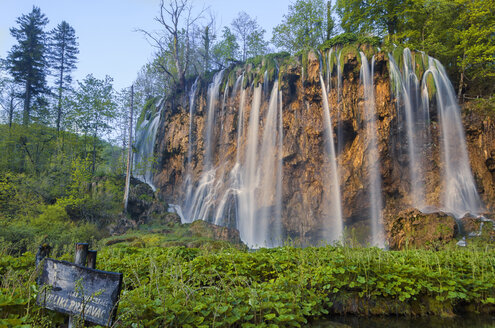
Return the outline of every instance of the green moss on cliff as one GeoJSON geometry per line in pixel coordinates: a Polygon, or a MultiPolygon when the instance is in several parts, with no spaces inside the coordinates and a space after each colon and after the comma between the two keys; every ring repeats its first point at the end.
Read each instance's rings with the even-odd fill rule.
{"type": "Polygon", "coordinates": [[[149,99],[148,99],[145,104],[141,111],[137,121],[137,127],[139,127],[144,120],[148,117],[148,118],[153,116],[156,112],[156,107],[160,98],[161,97],[154,97],[149,99]]]}

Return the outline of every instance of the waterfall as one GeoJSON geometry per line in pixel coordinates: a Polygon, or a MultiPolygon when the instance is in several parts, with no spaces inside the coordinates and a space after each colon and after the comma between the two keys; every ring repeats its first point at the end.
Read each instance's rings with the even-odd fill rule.
{"type": "Polygon", "coordinates": [[[441,154],[443,173],[441,204],[437,204],[441,210],[452,213],[457,219],[468,213],[478,215],[482,210],[482,206],[471,171],[459,109],[453,88],[443,67],[439,61],[422,53],[422,60],[428,63],[421,80],[417,77],[414,67],[423,63],[415,63],[410,50],[405,48],[402,55],[403,61],[402,71],[393,57],[389,52],[391,82],[396,104],[399,126],[399,131],[405,130],[407,143],[408,165],[411,190],[411,196],[412,206],[422,210],[430,210],[434,204],[427,204],[426,199],[427,194],[425,186],[425,157],[430,155],[428,149],[431,142],[430,119],[430,94],[434,99],[438,114],[438,120],[440,131],[441,154]],[[434,86],[429,90],[428,80],[429,76],[433,81],[434,86]]]}
{"type": "MultiPolygon", "coordinates": [[[[470,167],[460,113],[454,91],[441,64],[428,56],[405,49],[396,61],[389,53],[389,72],[393,103],[388,103],[387,81],[374,80],[375,56],[370,60],[360,51],[360,81],[357,80],[354,57],[333,48],[326,53],[326,68],[320,56],[319,91],[313,70],[291,68],[284,80],[271,80],[273,72],[248,65],[244,71],[238,68],[216,73],[208,87],[206,99],[198,99],[198,78],[189,91],[189,124],[187,154],[185,133],[170,141],[173,151],[177,153],[170,172],[169,184],[176,180],[183,181],[180,205],[171,205],[186,224],[198,219],[238,229],[242,240],[251,248],[274,247],[282,245],[284,235],[301,239],[302,243],[333,242],[343,240],[344,223],[362,236],[369,222],[369,233],[364,241],[382,248],[386,246],[382,215],[395,208],[414,207],[427,212],[431,207],[451,213],[458,219],[467,213],[480,214],[483,210],[470,167]],[[389,105],[395,105],[396,113],[383,112],[383,117],[377,114],[389,105]],[[388,133],[402,144],[385,143],[384,137],[388,133]],[[174,176],[177,163],[186,165],[181,176],[174,176]],[[404,176],[409,185],[401,185],[391,179],[404,176]],[[438,166],[441,174],[439,183],[434,166],[438,166]],[[395,149],[400,149],[400,157],[394,157],[395,149]],[[395,199],[381,197],[394,194],[395,199]],[[306,89],[291,92],[297,87],[306,89]],[[438,147],[432,142],[438,140],[438,147]]],[[[152,185],[153,148],[163,105],[159,105],[155,114],[146,116],[137,133],[135,162],[140,164],[139,178],[152,185]]],[[[186,132],[187,124],[187,106],[184,112],[167,114],[162,116],[176,115],[186,132]]],[[[386,60],[381,52],[376,67],[380,72],[386,60]]]]}
{"type": "Polygon", "coordinates": [[[337,170],[337,162],[334,143],[332,123],[331,122],[330,109],[328,101],[328,96],[323,78],[320,72],[320,81],[322,93],[325,139],[324,165],[322,166],[326,169],[324,175],[325,176],[324,183],[323,201],[328,209],[325,216],[328,216],[324,219],[323,232],[322,237],[329,242],[334,242],[342,239],[343,232],[343,225],[340,188],[338,171],[337,170]]]}
{"type": "Polygon", "coordinates": [[[242,239],[251,247],[272,247],[281,243],[280,236],[271,233],[276,229],[272,229],[272,225],[279,226],[280,219],[277,215],[277,201],[278,197],[277,192],[277,169],[281,166],[276,162],[281,160],[281,156],[278,152],[280,139],[277,135],[280,123],[278,117],[279,108],[278,103],[279,95],[278,82],[275,82],[271,92],[268,108],[264,121],[263,131],[260,144],[259,139],[261,92],[261,87],[255,87],[248,128],[246,156],[241,170],[242,186],[239,195],[239,226],[242,239]],[[270,222],[273,217],[274,223],[270,222]]]}
{"type": "Polygon", "coordinates": [[[218,102],[219,90],[223,75],[223,71],[216,73],[208,89],[208,104],[206,125],[206,129],[204,138],[205,142],[203,170],[198,184],[194,187],[189,189],[184,204],[184,216],[183,220],[186,222],[191,222],[195,220],[207,220],[216,195],[215,192],[215,169],[213,166],[213,159],[214,135],[213,127],[215,120],[215,110],[218,102]]]}
{"type": "Polygon", "coordinates": [[[204,169],[209,170],[213,165],[212,160],[213,150],[212,150],[215,145],[213,126],[214,126],[216,117],[215,116],[215,112],[219,96],[219,91],[224,71],[222,70],[215,74],[213,81],[210,85],[208,91],[208,106],[205,138],[204,169]]]}
{"type": "Polygon", "coordinates": [[[460,112],[454,90],[443,67],[439,61],[430,57],[428,61],[429,66],[427,70],[424,74],[422,84],[426,85],[428,75],[432,77],[434,81],[436,90],[435,95],[438,112],[441,136],[441,147],[444,164],[443,175],[443,190],[442,201],[443,211],[450,212],[456,217],[461,218],[467,213],[478,215],[482,210],[482,206],[471,171],[470,166],[460,112]]]}
{"type": "MultiPolygon", "coordinates": [[[[183,184],[185,195],[190,195],[192,191],[193,186],[193,182],[191,163],[191,159],[194,145],[193,134],[194,111],[195,99],[199,77],[194,82],[189,93],[189,122],[188,143],[188,147],[186,169],[186,176],[183,184]]],[[[180,206],[174,210],[179,214],[180,213],[181,220],[185,220],[182,210],[180,206]]],[[[186,204],[185,208],[189,208],[191,204],[186,204]]],[[[190,198],[186,196],[186,202],[190,200],[190,198]]]]}
{"type": "Polygon", "coordinates": [[[154,154],[154,147],[161,114],[163,108],[162,105],[163,99],[158,103],[156,113],[151,117],[146,117],[137,128],[135,142],[134,146],[137,150],[134,156],[134,176],[141,181],[147,183],[154,191],[156,189],[153,183],[153,165],[155,161],[154,154]]]}
{"type": "MultiPolygon", "coordinates": [[[[412,202],[412,206],[422,210],[425,208],[424,167],[421,158],[424,141],[424,132],[428,125],[427,118],[424,114],[425,101],[421,102],[419,81],[415,74],[410,50],[406,49],[403,54],[403,59],[404,65],[402,74],[391,53],[389,54],[391,82],[393,85],[393,89],[400,122],[405,124],[406,138],[407,142],[409,175],[411,188],[410,193],[412,202]]],[[[401,131],[402,124],[398,127],[401,131]]]]}
{"type": "Polygon", "coordinates": [[[383,204],[381,192],[380,157],[377,145],[377,134],[373,77],[374,69],[374,55],[371,62],[371,73],[368,65],[368,61],[364,53],[360,51],[361,63],[360,77],[364,90],[364,117],[368,142],[367,154],[368,170],[369,193],[371,228],[371,244],[374,246],[383,247],[385,246],[383,226],[381,222],[382,218],[381,212],[383,204]]]}
{"type": "Polygon", "coordinates": [[[186,168],[186,175],[184,183],[184,189],[186,194],[190,194],[192,187],[191,159],[193,150],[194,141],[193,138],[194,107],[195,103],[195,99],[197,88],[199,78],[197,78],[193,84],[189,93],[189,120],[188,143],[187,159],[186,168]]]}
{"type": "MultiPolygon", "coordinates": [[[[282,147],[283,135],[281,93],[278,89],[277,80],[272,87],[266,113],[262,114],[263,90],[268,89],[268,79],[264,79],[264,84],[253,88],[253,98],[247,118],[245,108],[248,89],[238,90],[243,83],[244,75],[239,76],[236,81],[230,98],[227,84],[222,100],[219,101],[223,72],[219,72],[214,76],[213,81],[209,86],[205,121],[203,170],[198,181],[191,184],[181,208],[175,210],[184,214],[184,222],[191,222],[195,220],[205,220],[220,225],[229,225],[233,220],[240,233],[241,239],[251,247],[273,247],[281,244],[282,180],[282,147]],[[225,165],[221,159],[226,150],[217,145],[228,135],[223,135],[223,128],[227,113],[227,103],[240,92],[237,120],[237,148],[236,161],[230,171],[225,169],[225,165]],[[215,138],[215,128],[218,124],[221,132],[219,136],[215,138]],[[215,164],[216,155],[220,159],[219,163],[215,164]],[[243,145],[245,145],[245,151],[242,155],[243,145]],[[234,212],[234,218],[228,217],[234,212]],[[243,125],[247,121],[247,128],[243,125]],[[263,132],[260,137],[260,128],[263,132]]],[[[191,89],[190,98],[194,99],[195,90],[191,89]]]]}

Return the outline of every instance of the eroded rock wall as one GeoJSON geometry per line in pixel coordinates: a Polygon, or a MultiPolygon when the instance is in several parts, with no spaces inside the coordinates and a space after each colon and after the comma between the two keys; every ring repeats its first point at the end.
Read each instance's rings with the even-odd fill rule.
{"type": "MultiPolygon", "coordinates": [[[[310,54],[304,70],[299,62],[284,66],[279,75],[283,102],[283,159],[282,224],[284,236],[307,243],[318,243],[324,225],[323,204],[324,179],[323,152],[324,134],[322,96],[320,81],[320,60],[316,55],[310,54]]],[[[370,204],[369,197],[367,152],[371,142],[365,128],[363,88],[360,82],[359,70],[361,64],[355,54],[344,55],[341,97],[337,94],[337,76],[333,71],[328,94],[335,140],[339,140],[337,136],[340,122],[341,139],[336,147],[341,189],[342,208],[345,226],[364,242],[369,234],[368,222],[370,204]]],[[[208,81],[201,81],[195,101],[192,128],[191,161],[189,166],[187,156],[189,144],[189,97],[185,93],[165,102],[155,147],[157,173],[155,177],[155,183],[161,196],[165,201],[181,205],[185,197],[185,180],[188,173],[195,182],[200,178],[204,163],[208,81]]],[[[375,55],[374,77],[377,137],[384,204],[384,227],[397,227],[393,223],[400,211],[411,207],[410,184],[407,163],[407,144],[400,132],[399,119],[391,92],[387,57],[383,52],[375,55]]],[[[216,107],[213,140],[214,165],[217,169],[216,174],[231,171],[237,157],[243,158],[246,153],[246,141],[242,137],[239,150],[237,144],[239,133],[246,136],[253,98],[254,86],[247,85],[245,91],[232,89],[232,81],[223,83],[216,107]],[[244,111],[242,129],[238,132],[240,102],[244,98],[244,111]]],[[[481,196],[488,211],[493,211],[495,203],[495,123],[490,119],[471,113],[464,116],[468,147],[473,173],[481,196]]],[[[441,163],[438,144],[433,143],[428,149],[429,155],[425,156],[427,201],[434,207],[441,201],[441,163]]],[[[261,119],[266,114],[270,92],[263,92],[260,113],[261,119]]],[[[392,229],[387,229],[388,239],[398,244],[392,229]]],[[[236,77],[243,73],[242,69],[234,68],[236,77]]],[[[437,131],[437,124],[432,121],[432,131],[437,131]]],[[[259,134],[263,133],[264,126],[260,125],[259,134]]],[[[226,221],[225,225],[236,225],[226,221]]]]}

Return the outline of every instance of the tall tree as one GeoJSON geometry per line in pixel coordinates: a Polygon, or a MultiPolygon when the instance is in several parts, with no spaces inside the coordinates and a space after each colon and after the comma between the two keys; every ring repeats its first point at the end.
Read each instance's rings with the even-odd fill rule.
{"type": "Polygon", "coordinates": [[[48,66],[46,58],[46,34],[43,30],[44,26],[48,24],[48,20],[38,7],[33,7],[32,12],[27,15],[23,15],[16,20],[19,27],[10,29],[11,35],[17,40],[18,44],[14,45],[8,54],[7,60],[10,71],[16,83],[22,85],[24,89],[22,95],[24,101],[23,118],[23,125],[29,124],[32,99],[38,95],[47,92],[46,81],[46,77],[48,66]]]}
{"type": "Polygon", "coordinates": [[[96,78],[90,74],[81,82],[78,81],[78,87],[75,91],[71,101],[72,112],[71,119],[80,132],[87,136],[91,136],[92,156],[92,165],[91,172],[94,173],[97,159],[97,145],[100,139],[106,132],[111,131],[110,120],[114,118],[116,114],[116,105],[114,99],[114,92],[112,84],[112,78],[107,76],[102,80],[96,78]]]}
{"type": "Polygon", "coordinates": [[[254,49],[254,53],[259,54],[266,51],[266,43],[263,39],[264,34],[265,30],[260,27],[255,19],[251,18],[248,14],[244,12],[240,12],[236,18],[232,22],[231,26],[233,31],[240,43],[241,52],[242,58],[241,56],[242,62],[246,60],[248,55],[250,55],[250,49],[254,49]]]}
{"type": "Polygon", "coordinates": [[[327,28],[326,33],[327,31],[326,38],[328,41],[331,37],[333,33],[333,30],[335,26],[335,23],[332,17],[332,3],[331,1],[327,1],[327,15],[326,24],[327,28]]]}
{"type": "Polygon", "coordinates": [[[62,21],[59,25],[50,32],[50,50],[48,58],[49,63],[53,71],[52,72],[55,77],[55,81],[57,89],[57,103],[56,124],[57,132],[60,131],[61,125],[61,121],[63,113],[62,108],[62,101],[64,92],[68,89],[72,80],[70,73],[76,68],[78,49],[78,43],[74,28],[69,25],[66,21],[62,21]]]}
{"type": "Polygon", "coordinates": [[[298,0],[290,5],[288,14],[284,16],[282,23],[276,26],[273,31],[272,41],[275,46],[292,53],[296,52],[307,47],[316,47],[326,39],[324,35],[328,33],[328,24],[325,24],[327,19],[326,12],[327,8],[323,0],[298,0]]]}
{"type": "Polygon", "coordinates": [[[216,38],[216,35],[214,29],[215,23],[214,18],[215,17],[211,16],[209,22],[202,28],[201,39],[201,46],[200,53],[203,60],[203,71],[206,72],[211,69],[211,64],[212,50],[213,44],[216,38]]]}
{"type": "Polygon", "coordinates": [[[265,30],[261,28],[259,28],[251,33],[248,37],[247,40],[247,56],[252,57],[253,57],[267,53],[268,43],[268,42],[264,40],[264,36],[265,30]]]}

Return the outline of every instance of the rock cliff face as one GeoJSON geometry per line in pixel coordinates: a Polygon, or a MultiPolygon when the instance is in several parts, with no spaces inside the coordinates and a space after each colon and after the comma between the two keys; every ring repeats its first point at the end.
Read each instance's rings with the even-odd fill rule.
{"type": "MultiPolygon", "coordinates": [[[[336,63],[330,55],[321,59],[313,53],[309,54],[304,65],[293,59],[287,60],[281,65],[276,84],[276,71],[267,69],[268,77],[263,80],[264,67],[249,65],[244,68],[235,67],[223,73],[217,96],[212,95],[211,81],[199,81],[194,95],[184,93],[164,102],[154,150],[156,160],[154,182],[160,195],[165,201],[182,206],[182,211],[186,211],[187,201],[202,184],[215,184],[205,189],[205,193],[196,195],[212,205],[203,211],[203,218],[220,224],[239,228],[239,200],[243,174],[237,181],[234,174],[247,163],[251,118],[257,110],[257,97],[260,96],[256,170],[263,170],[264,157],[275,161],[268,174],[255,175],[265,181],[270,173],[277,177],[276,159],[282,157],[281,188],[274,186],[272,194],[263,193],[258,180],[252,197],[266,198],[253,203],[266,205],[256,207],[253,217],[262,216],[266,223],[265,229],[280,230],[276,238],[297,240],[304,244],[324,242],[328,208],[324,195],[327,186],[324,178],[328,169],[324,157],[325,129],[323,115],[321,73],[328,88],[328,96],[337,161],[343,222],[347,232],[365,243],[370,241],[370,200],[369,167],[370,136],[365,127],[369,119],[364,116],[365,99],[360,74],[361,61],[357,51],[340,54],[336,63]],[[278,105],[282,104],[281,120],[283,135],[274,130],[274,148],[261,147],[266,129],[271,128],[268,116],[273,85],[279,86],[278,105]],[[282,137],[281,154],[274,150],[278,136],[282,137]],[[280,197],[281,213],[277,212],[277,197],[280,197]],[[320,61],[331,69],[320,69],[320,61]],[[210,171],[211,181],[205,174],[210,171]]],[[[373,76],[376,117],[376,136],[383,205],[381,221],[384,227],[383,236],[392,247],[399,247],[406,241],[400,236],[405,236],[415,243],[422,238],[410,237],[414,232],[432,229],[439,232],[439,238],[452,238],[454,228],[453,221],[443,214],[436,221],[432,215],[421,215],[409,209],[413,206],[407,146],[392,89],[387,54],[380,52],[374,55],[373,76]]],[[[470,162],[475,183],[486,212],[492,212],[495,207],[495,123],[490,119],[471,112],[463,116],[470,162]]],[[[424,185],[427,208],[441,209],[443,186],[442,177],[444,165],[440,151],[440,130],[436,105],[433,101],[430,107],[431,142],[421,151],[427,154],[421,164],[425,169],[424,185]]]]}

